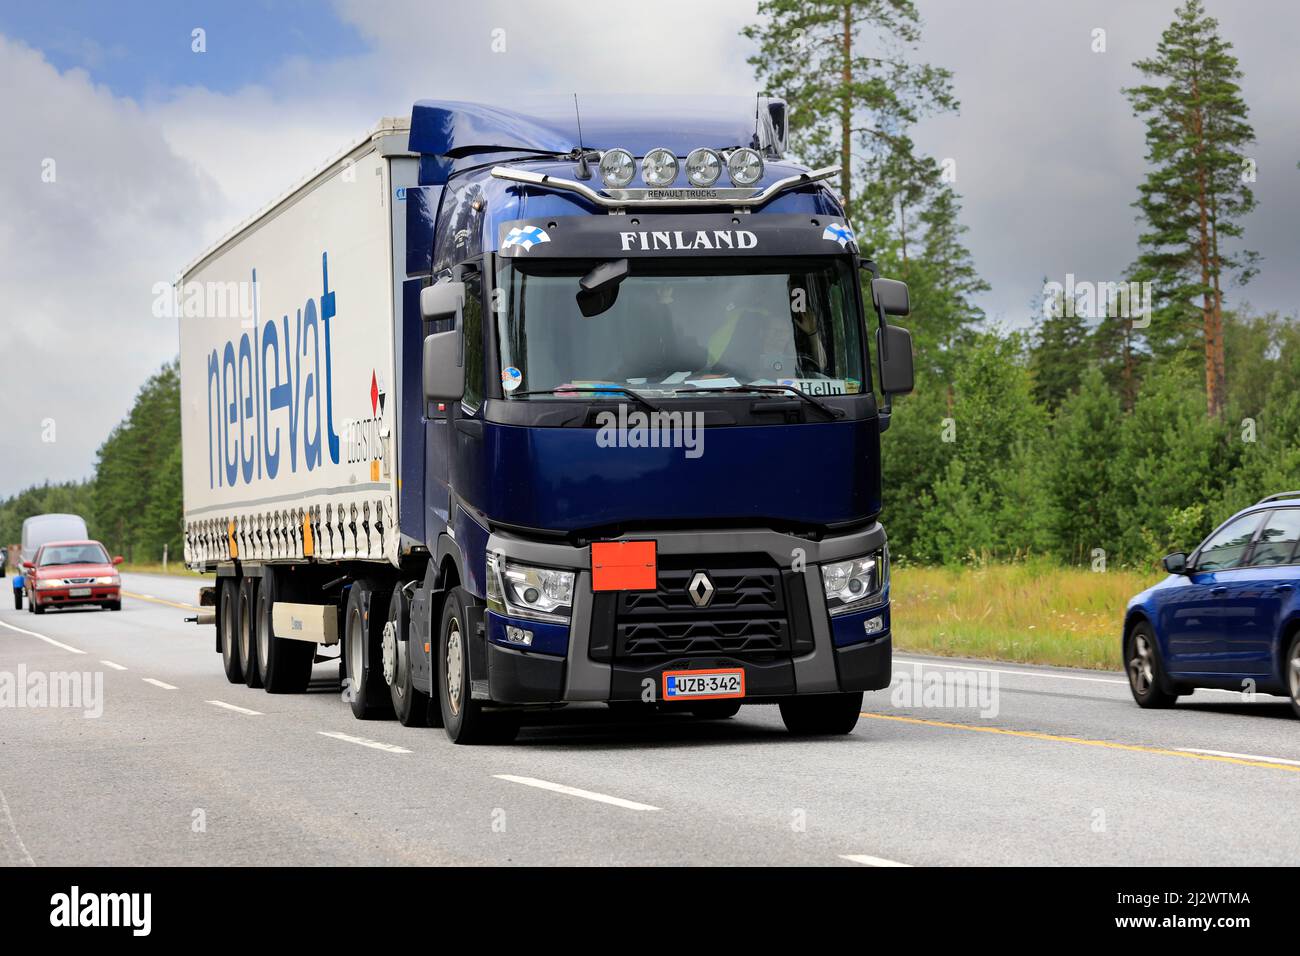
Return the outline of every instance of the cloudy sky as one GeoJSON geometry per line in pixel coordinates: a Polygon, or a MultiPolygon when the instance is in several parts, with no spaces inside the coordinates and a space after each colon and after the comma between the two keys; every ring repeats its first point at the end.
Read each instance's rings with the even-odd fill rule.
{"type": "MultiPolygon", "coordinates": [[[[98,445],[128,410],[139,384],[178,349],[174,323],[151,317],[152,291],[206,246],[384,115],[405,115],[416,98],[449,97],[508,102],[525,92],[754,93],[749,44],[737,32],[755,17],[755,0],[657,0],[629,5],[555,0],[524,4],[507,0],[250,0],[246,2],[6,2],[0,5],[0,84],[5,134],[0,140],[0,379],[6,399],[0,427],[0,497],[30,484],[89,477],[98,445]],[[194,29],[205,31],[206,52],[192,52],[194,29]]],[[[970,248],[992,289],[980,303],[1008,326],[1025,325],[1044,278],[1115,279],[1131,261],[1137,229],[1130,206],[1143,172],[1143,131],[1118,90],[1136,80],[1131,62],[1152,52],[1176,0],[917,0],[926,24],[920,57],[953,70],[961,114],[925,121],[916,139],[931,154],[955,160],[970,248]],[[1096,28],[1106,30],[1106,52],[1092,52],[1096,28]]],[[[1294,316],[1300,308],[1300,108],[1300,69],[1292,46],[1300,30],[1300,6],[1289,0],[1207,1],[1241,61],[1257,146],[1259,210],[1246,222],[1249,245],[1264,255],[1263,273],[1231,299],[1294,316]]]]}

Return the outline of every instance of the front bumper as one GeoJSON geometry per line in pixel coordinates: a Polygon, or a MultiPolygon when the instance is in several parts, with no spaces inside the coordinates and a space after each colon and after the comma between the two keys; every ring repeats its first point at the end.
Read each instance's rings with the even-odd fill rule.
{"type": "MultiPolygon", "coordinates": [[[[771,590],[780,590],[778,628],[762,639],[781,640],[780,646],[742,639],[695,642],[681,638],[648,643],[664,653],[628,653],[620,628],[618,592],[593,593],[588,549],[493,533],[487,548],[519,562],[575,571],[574,603],[569,624],[542,623],[486,612],[485,617],[487,698],[501,704],[541,704],[586,701],[658,701],[665,671],[736,669],[745,671],[745,700],[762,703],[790,696],[873,690],[888,687],[891,678],[892,644],[888,590],[874,607],[832,618],[827,615],[819,565],[874,551],[885,545],[884,531],[878,524],[854,534],[814,541],[770,531],[678,532],[628,536],[637,540],[655,537],[660,568],[705,569],[723,556],[760,558],[769,572],[771,590]],[[524,648],[510,642],[506,630],[511,626],[532,631],[532,647],[524,648]]],[[[665,572],[661,571],[659,592],[646,592],[652,597],[663,594],[665,572]]]]}
{"type": "Polygon", "coordinates": [[[31,599],[36,606],[64,606],[87,605],[117,602],[121,599],[120,586],[83,586],[81,587],[47,588],[32,588],[31,599]],[[74,595],[73,591],[84,591],[88,589],[90,593],[74,595]]]}

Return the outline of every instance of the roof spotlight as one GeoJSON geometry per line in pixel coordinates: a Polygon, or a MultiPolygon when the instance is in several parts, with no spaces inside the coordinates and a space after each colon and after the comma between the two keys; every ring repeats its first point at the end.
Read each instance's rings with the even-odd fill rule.
{"type": "Polygon", "coordinates": [[[721,156],[714,150],[706,148],[697,148],[687,156],[685,168],[687,178],[692,186],[701,187],[711,187],[716,183],[721,174],[723,163],[721,156]]]}
{"type": "Polygon", "coordinates": [[[661,147],[652,149],[644,156],[641,163],[642,177],[647,185],[653,187],[664,187],[669,186],[675,181],[678,171],[678,159],[671,150],[661,147]]]}
{"type": "Polygon", "coordinates": [[[751,148],[744,147],[734,150],[729,156],[727,162],[728,174],[733,184],[737,186],[752,186],[762,178],[764,171],[764,165],[761,157],[757,151],[751,148]]]}
{"type": "Polygon", "coordinates": [[[632,156],[627,150],[620,148],[614,148],[604,152],[599,165],[600,172],[605,186],[613,188],[624,188],[631,182],[635,174],[635,162],[632,156]]]}

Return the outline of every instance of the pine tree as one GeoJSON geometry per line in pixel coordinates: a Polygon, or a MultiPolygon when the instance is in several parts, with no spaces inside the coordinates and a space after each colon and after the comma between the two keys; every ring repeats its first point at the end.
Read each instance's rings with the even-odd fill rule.
{"type": "Polygon", "coordinates": [[[1232,253],[1225,246],[1243,234],[1238,220],[1253,209],[1255,200],[1248,184],[1249,161],[1242,152],[1255,139],[1237,81],[1242,75],[1230,44],[1219,37],[1217,20],[1207,15],[1201,0],[1186,0],[1162,35],[1155,57],[1134,63],[1149,83],[1124,90],[1135,112],[1146,121],[1147,160],[1152,167],[1135,203],[1145,227],[1139,239],[1142,250],[1130,274],[1135,281],[1152,281],[1156,306],[1149,336],[1157,348],[1170,349],[1183,345],[1196,327],[1200,329],[1207,408],[1210,416],[1222,415],[1225,401],[1225,370],[1222,284],[1224,273],[1236,270],[1243,284],[1254,274],[1257,255],[1248,251],[1232,253]]]}

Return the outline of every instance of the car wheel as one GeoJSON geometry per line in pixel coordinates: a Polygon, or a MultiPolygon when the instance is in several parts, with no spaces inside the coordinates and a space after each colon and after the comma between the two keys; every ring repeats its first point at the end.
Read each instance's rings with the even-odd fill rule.
{"type": "Polygon", "coordinates": [[[1145,622],[1139,622],[1134,625],[1125,641],[1124,654],[1131,693],[1139,707],[1150,709],[1160,709],[1172,706],[1179,695],[1165,691],[1166,682],[1159,657],[1158,644],[1150,625],[1145,622]]]}
{"type": "Polygon", "coordinates": [[[520,726],[521,716],[518,712],[484,710],[484,701],[471,699],[468,641],[470,637],[465,611],[468,596],[462,588],[454,588],[446,598],[440,623],[437,660],[439,696],[444,729],[450,739],[457,744],[508,743],[516,737],[520,726]]]}
{"type": "Polygon", "coordinates": [[[1292,707],[1297,716],[1300,716],[1300,631],[1297,631],[1291,638],[1287,656],[1286,668],[1287,672],[1287,684],[1292,707]]]}
{"type": "Polygon", "coordinates": [[[255,645],[256,637],[256,603],[259,579],[251,576],[240,579],[237,620],[239,651],[243,665],[244,683],[250,688],[259,688],[263,686],[262,676],[258,667],[255,645]]]}
{"type": "Polygon", "coordinates": [[[841,735],[851,732],[858,721],[863,699],[862,691],[854,693],[817,695],[782,699],[779,704],[780,713],[788,731],[797,735],[841,735]]]}
{"type": "Polygon", "coordinates": [[[420,727],[427,725],[430,706],[430,697],[414,687],[410,656],[412,636],[410,632],[410,599],[406,590],[399,585],[394,590],[389,603],[388,617],[383,629],[382,644],[383,676],[389,690],[394,711],[399,722],[404,726],[420,727]]]}
{"type": "Polygon", "coordinates": [[[239,651],[238,632],[238,605],[239,579],[231,577],[219,579],[218,627],[220,636],[224,670],[227,680],[233,684],[243,683],[244,679],[242,661],[239,651]]]}
{"type": "Polygon", "coordinates": [[[393,716],[391,696],[384,683],[381,664],[381,643],[383,626],[388,616],[382,612],[388,596],[367,579],[358,579],[351,584],[345,612],[344,638],[345,644],[343,649],[347,698],[356,719],[381,719],[393,716]]]}

